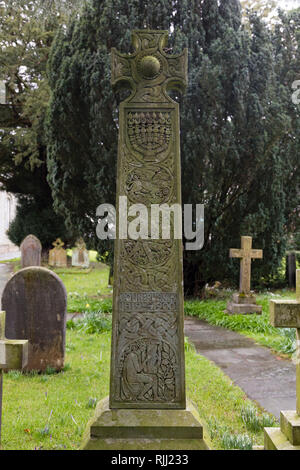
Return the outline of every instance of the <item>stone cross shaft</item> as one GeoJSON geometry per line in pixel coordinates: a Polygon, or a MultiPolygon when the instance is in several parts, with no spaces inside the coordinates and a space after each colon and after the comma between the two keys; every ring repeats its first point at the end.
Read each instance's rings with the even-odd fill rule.
{"type": "Polygon", "coordinates": [[[296,275],[296,300],[288,300],[284,299],[280,300],[270,300],[270,322],[274,327],[283,328],[296,328],[296,343],[297,347],[296,352],[296,380],[297,398],[296,407],[297,413],[300,417],[300,270],[297,270],[296,275]]]}
{"type": "MultiPolygon", "coordinates": [[[[117,239],[115,243],[112,352],[110,391],[110,408],[184,409],[186,405],[184,367],[182,242],[171,235],[170,239],[117,239]]],[[[112,85],[116,89],[130,88],[131,95],[120,104],[117,183],[117,214],[119,214],[119,198],[126,196],[128,207],[141,203],[149,209],[152,204],[181,204],[180,134],[179,117],[179,105],[171,99],[167,92],[171,89],[183,91],[187,84],[187,50],[178,55],[170,55],[165,52],[168,36],[168,31],[139,30],[132,33],[134,53],[125,55],[112,48],[112,85]]],[[[116,233],[123,229],[121,221],[117,216],[116,233]]]]}
{"type": "Polygon", "coordinates": [[[5,338],[5,312],[0,312],[0,444],[1,442],[1,432],[2,410],[3,381],[3,370],[7,369],[8,370],[14,369],[19,370],[23,369],[27,364],[28,360],[28,340],[9,340],[5,338]]]}
{"type": "Polygon", "coordinates": [[[230,249],[230,257],[235,258],[241,258],[240,267],[240,284],[239,288],[240,292],[245,294],[249,294],[251,290],[251,259],[263,259],[263,250],[258,250],[252,249],[252,237],[246,236],[241,236],[241,249],[230,249]]]}

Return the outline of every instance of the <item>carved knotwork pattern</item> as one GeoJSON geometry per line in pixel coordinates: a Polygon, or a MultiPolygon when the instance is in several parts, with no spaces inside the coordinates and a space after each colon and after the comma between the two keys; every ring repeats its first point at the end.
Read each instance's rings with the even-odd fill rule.
{"type": "Polygon", "coordinates": [[[174,255],[174,240],[137,240],[137,241],[128,239],[123,242],[122,247],[121,255],[123,259],[129,259],[131,263],[139,267],[156,267],[164,265],[170,258],[173,253],[174,255]]]}
{"type": "Polygon", "coordinates": [[[164,401],[169,402],[174,400],[176,396],[176,372],[178,367],[177,346],[177,322],[175,313],[157,313],[153,314],[137,313],[125,313],[120,316],[118,332],[118,356],[119,388],[116,392],[121,400],[139,402],[164,401]]]}
{"type": "Polygon", "coordinates": [[[121,292],[129,291],[138,292],[143,291],[148,292],[152,291],[163,292],[171,292],[179,288],[178,287],[176,276],[176,272],[174,269],[174,265],[172,262],[172,257],[165,266],[149,267],[142,268],[134,265],[127,259],[122,260],[120,264],[120,277],[119,284],[121,292]]]}

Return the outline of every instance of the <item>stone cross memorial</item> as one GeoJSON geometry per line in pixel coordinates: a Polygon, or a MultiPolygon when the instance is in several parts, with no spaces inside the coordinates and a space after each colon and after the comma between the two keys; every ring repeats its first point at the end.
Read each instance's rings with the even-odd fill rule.
{"type": "Polygon", "coordinates": [[[90,263],[89,258],[89,253],[87,249],[84,241],[83,238],[79,238],[76,243],[76,247],[72,252],[72,266],[84,268],[89,268],[90,263]]]}
{"type": "MultiPolygon", "coordinates": [[[[115,245],[112,350],[110,390],[109,403],[106,399],[98,405],[96,416],[88,427],[83,448],[90,449],[206,449],[203,439],[202,427],[191,404],[186,405],[183,320],[184,320],[183,303],[182,242],[174,237],[151,239],[130,239],[125,236],[117,237],[115,245]]],[[[141,203],[149,209],[152,204],[181,204],[180,136],[179,105],[168,96],[168,90],[183,91],[187,84],[187,50],[178,55],[169,55],[166,51],[168,31],[139,30],[132,33],[134,52],[128,55],[119,53],[116,49],[112,49],[112,83],[115,89],[129,88],[132,94],[120,104],[117,185],[117,217],[116,234],[127,232],[118,215],[120,207],[119,198],[126,196],[128,206],[141,203]]]]}
{"type": "Polygon", "coordinates": [[[251,291],[251,263],[252,259],[263,259],[263,250],[257,249],[252,249],[252,237],[248,236],[241,236],[241,249],[230,249],[230,258],[240,258],[240,280],[239,293],[233,295],[233,300],[227,304],[227,312],[231,314],[261,313],[262,307],[256,304],[256,300],[255,296],[251,291]]]}
{"type": "Polygon", "coordinates": [[[53,249],[49,251],[49,266],[56,267],[66,267],[67,265],[67,254],[65,249],[63,248],[64,244],[60,238],[59,238],[54,242],[51,244],[55,247],[53,249]]]}
{"type": "Polygon", "coordinates": [[[2,411],[3,380],[3,370],[19,370],[23,369],[26,365],[28,360],[28,340],[10,340],[6,339],[5,334],[5,318],[6,314],[4,311],[0,311],[0,447],[1,445],[1,433],[2,411]]]}
{"type": "Polygon", "coordinates": [[[288,411],[281,411],[280,416],[280,428],[265,428],[265,450],[300,450],[300,270],[296,271],[296,300],[270,300],[270,321],[272,326],[280,328],[296,328],[296,345],[297,347],[295,356],[296,364],[296,410],[288,411]]]}
{"type": "Polygon", "coordinates": [[[64,367],[65,342],[67,296],[65,286],[59,277],[52,271],[42,267],[30,267],[19,270],[6,284],[2,297],[2,307],[6,312],[6,334],[7,338],[28,339],[29,345],[27,371],[35,370],[44,371],[49,367],[60,370],[64,367]]]}
{"type": "Polygon", "coordinates": [[[22,268],[33,266],[41,266],[41,258],[42,246],[38,238],[33,235],[28,235],[23,241],[20,246],[21,252],[21,264],[22,268]]]}

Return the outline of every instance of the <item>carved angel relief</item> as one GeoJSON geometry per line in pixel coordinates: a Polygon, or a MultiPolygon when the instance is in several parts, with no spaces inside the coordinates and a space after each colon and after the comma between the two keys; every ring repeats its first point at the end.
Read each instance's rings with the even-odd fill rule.
{"type": "Polygon", "coordinates": [[[177,332],[177,324],[175,314],[156,313],[151,315],[147,314],[132,314],[128,313],[121,315],[119,325],[118,357],[120,357],[119,366],[119,387],[118,392],[121,400],[142,402],[149,401],[169,402],[174,400],[176,396],[176,373],[178,365],[176,336],[177,332]]]}

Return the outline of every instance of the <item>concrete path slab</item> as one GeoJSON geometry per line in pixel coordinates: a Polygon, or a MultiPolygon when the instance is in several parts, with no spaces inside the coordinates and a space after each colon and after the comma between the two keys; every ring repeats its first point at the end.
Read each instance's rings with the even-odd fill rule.
{"type": "Polygon", "coordinates": [[[1,308],[1,300],[3,291],[6,284],[11,274],[12,270],[11,266],[8,264],[0,264],[0,310],[1,308]]]}
{"type": "Polygon", "coordinates": [[[219,327],[210,325],[206,322],[193,317],[185,317],[185,334],[195,346],[197,351],[220,367],[227,376],[246,393],[249,398],[257,402],[264,409],[279,418],[281,410],[296,410],[296,368],[292,361],[281,358],[272,353],[269,349],[258,345],[252,340],[232,331],[219,327]]]}

